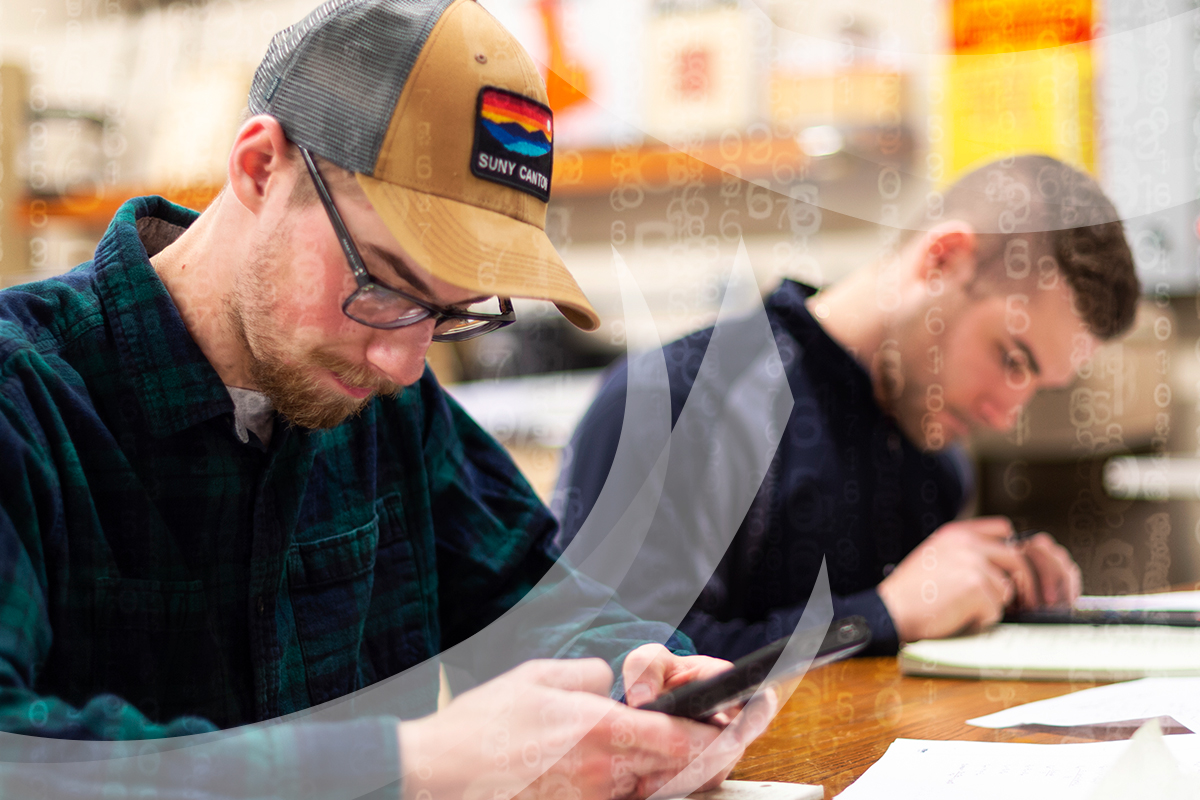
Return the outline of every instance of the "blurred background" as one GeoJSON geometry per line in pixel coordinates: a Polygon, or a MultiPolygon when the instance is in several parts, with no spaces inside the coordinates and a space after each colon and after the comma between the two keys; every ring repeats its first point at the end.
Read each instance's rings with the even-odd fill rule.
{"type": "MultiPolygon", "coordinates": [[[[1200,579],[1200,319],[1197,221],[1200,186],[1200,13],[1194,0],[737,0],[481,0],[542,64],[556,121],[555,169],[547,230],[606,323],[597,333],[581,334],[540,303],[519,303],[519,324],[461,346],[435,345],[429,361],[455,394],[510,449],[543,497],[552,494],[560,452],[608,364],[626,353],[713,322],[741,242],[762,292],[789,276],[820,286],[892,252],[899,232],[914,210],[940,201],[939,189],[980,160],[1033,151],[1052,154],[1096,175],[1121,210],[1146,291],[1135,332],[1086,363],[1076,386],[1038,397],[1010,435],[977,437],[969,444],[981,476],[974,511],[1010,514],[1019,527],[1045,527],[1067,544],[1083,568],[1087,592],[1125,594],[1200,579]],[[655,316],[653,331],[626,328],[613,269],[614,252],[630,267],[655,316]]],[[[0,0],[0,287],[56,274],[87,260],[117,206],[129,196],[156,193],[199,210],[217,193],[254,68],[273,33],[312,10],[315,0],[0,0]]]]}

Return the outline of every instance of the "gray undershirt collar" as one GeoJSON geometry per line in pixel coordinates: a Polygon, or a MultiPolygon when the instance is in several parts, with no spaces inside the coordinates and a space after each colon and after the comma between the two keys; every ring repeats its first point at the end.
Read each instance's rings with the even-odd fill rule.
{"type": "Polygon", "coordinates": [[[249,443],[249,432],[253,432],[264,446],[269,445],[274,421],[274,409],[269,399],[263,393],[239,387],[226,386],[234,405],[234,427],[236,436],[244,443],[249,443]]]}

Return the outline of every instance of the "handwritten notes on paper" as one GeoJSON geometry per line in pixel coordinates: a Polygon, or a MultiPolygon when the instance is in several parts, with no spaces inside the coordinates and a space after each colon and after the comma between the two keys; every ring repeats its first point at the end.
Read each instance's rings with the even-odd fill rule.
{"type": "MultiPolygon", "coordinates": [[[[840,795],[838,800],[1015,800],[1089,800],[1116,776],[1112,774],[1115,765],[1121,765],[1121,775],[1132,775],[1135,782],[1147,768],[1163,773],[1163,763],[1174,764],[1179,776],[1189,776],[1182,784],[1171,774],[1171,785],[1200,787],[1193,775],[1200,771],[1200,735],[1161,736],[1155,727],[1146,735],[1138,734],[1143,747],[1130,759],[1123,759],[1136,742],[1125,741],[1054,745],[897,739],[880,760],[840,795]]],[[[1182,796],[1194,800],[1200,792],[1182,796]]]]}

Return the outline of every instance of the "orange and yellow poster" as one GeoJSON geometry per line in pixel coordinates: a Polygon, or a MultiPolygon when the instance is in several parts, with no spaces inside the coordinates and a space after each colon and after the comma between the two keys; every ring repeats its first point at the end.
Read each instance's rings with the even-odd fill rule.
{"type": "Polygon", "coordinates": [[[1009,153],[1044,152],[1094,173],[1096,165],[1093,84],[1093,54],[1091,42],[1093,11],[1090,0],[952,0],[950,7],[954,49],[946,71],[941,115],[943,130],[938,146],[945,168],[939,180],[946,183],[979,162],[1009,153]]]}

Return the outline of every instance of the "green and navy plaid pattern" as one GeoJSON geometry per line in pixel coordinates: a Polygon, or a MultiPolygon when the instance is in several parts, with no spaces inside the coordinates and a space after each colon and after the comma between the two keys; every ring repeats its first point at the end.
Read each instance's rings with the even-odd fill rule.
{"type": "MultiPolygon", "coordinates": [[[[395,399],[375,399],[359,417],[326,432],[299,429],[277,419],[269,447],[236,439],[230,395],[191,337],[147,257],[137,224],[189,226],[196,214],[157,198],[139,198],[122,205],[91,261],[61,277],[0,292],[0,730],[64,738],[139,739],[204,731],[273,718],[342,696],[428,660],[480,631],[520,600],[551,569],[579,582],[546,553],[556,524],[501,448],[442,391],[430,372],[395,399]]],[[[664,641],[672,632],[600,601],[577,625],[524,631],[510,645],[512,657],[600,655],[618,666],[625,651],[647,640],[664,641]]],[[[437,670],[428,671],[427,689],[375,714],[411,716],[434,710],[437,670]]],[[[464,666],[481,680],[492,667],[464,666]]]]}

